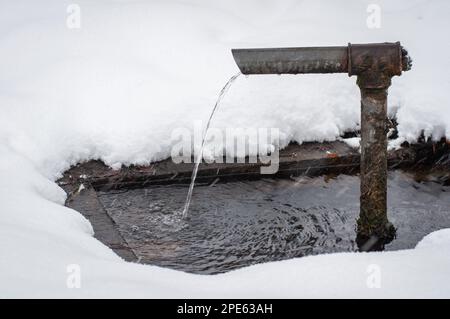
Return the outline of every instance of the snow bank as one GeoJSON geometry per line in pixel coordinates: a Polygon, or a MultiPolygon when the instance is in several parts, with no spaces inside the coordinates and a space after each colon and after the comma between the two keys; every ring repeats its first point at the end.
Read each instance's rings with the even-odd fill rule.
{"type": "MultiPolygon", "coordinates": [[[[342,254],[313,257],[260,265],[213,277],[196,276],[154,267],[124,263],[106,247],[93,238],[91,225],[78,213],[63,206],[65,194],[53,181],[72,164],[91,158],[100,158],[113,167],[131,163],[144,164],[170,155],[172,129],[179,127],[193,128],[194,121],[207,119],[218,92],[226,80],[237,71],[229,49],[237,47],[302,46],[391,41],[401,40],[414,58],[414,69],[394,81],[390,94],[390,109],[398,109],[399,133],[401,139],[414,140],[423,128],[428,136],[450,136],[450,112],[446,112],[449,78],[443,70],[449,70],[450,60],[442,58],[434,49],[439,42],[439,49],[446,53],[450,46],[446,32],[449,26],[450,3],[446,1],[379,1],[382,9],[381,29],[367,29],[366,22],[368,1],[346,1],[345,6],[335,1],[239,1],[235,0],[221,1],[75,1],[81,7],[81,29],[69,29],[66,25],[68,1],[18,1],[0,3],[0,242],[0,297],[31,296],[77,297],[81,296],[200,297],[226,296],[233,297],[408,297],[412,296],[449,297],[449,254],[433,248],[435,240],[425,240],[416,250],[378,254],[342,254]],[[66,284],[68,264],[79,264],[82,272],[82,289],[68,289],[66,284]],[[367,267],[373,263],[380,265],[383,275],[381,289],[367,289],[367,267]]],[[[354,78],[336,75],[240,77],[225,98],[213,123],[214,127],[278,127],[284,137],[281,142],[336,139],[342,132],[357,128],[359,120],[359,94],[354,78]]],[[[450,248],[444,239],[439,239],[440,247],[450,248]]]]}
{"type": "Polygon", "coordinates": [[[416,249],[393,252],[373,253],[346,253],[314,256],[257,265],[223,274],[210,276],[194,275],[157,267],[124,262],[109,249],[93,238],[90,224],[78,213],[63,206],[64,194],[61,189],[37,172],[30,161],[20,156],[2,150],[0,161],[0,198],[1,206],[0,239],[0,298],[27,297],[57,297],[61,298],[84,297],[145,297],[212,298],[216,297],[229,298],[251,297],[258,298],[343,297],[347,298],[450,297],[450,240],[449,230],[439,231],[431,234],[421,241],[416,249]],[[80,288],[71,288],[67,284],[71,274],[71,265],[76,265],[80,271],[80,288]],[[380,275],[374,282],[371,277],[380,275]]]}
{"type": "MultiPolygon", "coordinates": [[[[45,176],[53,178],[72,163],[89,158],[100,158],[113,167],[133,163],[143,164],[170,156],[172,130],[177,127],[192,129],[194,121],[207,119],[219,91],[228,78],[238,71],[230,52],[230,48],[251,47],[328,45],[401,40],[409,50],[414,60],[413,70],[394,80],[390,93],[390,110],[398,110],[400,139],[414,140],[422,130],[436,138],[449,134],[450,112],[445,111],[449,101],[447,94],[449,79],[445,71],[450,68],[450,60],[443,58],[433,49],[439,42],[439,50],[446,52],[450,47],[446,32],[449,26],[450,3],[446,1],[381,1],[381,29],[370,29],[366,26],[367,6],[372,1],[346,1],[345,6],[335,1],[245,1],[153,1],[79,1],[81,22],[79,30],[66,27],[68,1],[48,1],[17,1],[0,4],[0,103],[1,107],[0,132],[12,148],[31,159],[45,176]]],[[[359,121],[359,93],[354,79],[344,74],[330,75],[276,76],[252,76],[239,78],[225,98],[213,123],[214,127],[280,127],[283,145],[290,141],[334,140],[344,131],[357,128],[359,121]]]]}

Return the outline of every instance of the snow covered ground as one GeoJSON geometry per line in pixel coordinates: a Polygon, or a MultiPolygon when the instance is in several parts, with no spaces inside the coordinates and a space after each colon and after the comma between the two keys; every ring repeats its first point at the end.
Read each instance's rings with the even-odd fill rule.
{"type": "MultiPolygon", "coordinates": [[[[449,51],[450,2],[446,1],[327,1],[267,0],[187,1],[50,1],[2,1],[0,5],[0,243],[0,297],[94,297],[393,297],[450,297],[450,230],[442,230],[427,237],[413,250],[383,253],[325,255],[259,265],[217,276],[198,276],[155,267],[126,263],[93,237],[91,225],[77,212],[64,207],[65,194],[53,181],[73,163],[97,157],[114,167],[132,163],[143,164],[168,157],[172,146],[171,133],[177,127],[193,128],[194,121],[207,119],[220,89],[229,77],[238,71],[231,56],[230,48],[242,47],[301,46],[393,41],[401,41],[413,58],[413,70],[393,80],[389,98],[390,112],[397,110],[400,140],[415,140],[422,130],[432,138],[450,137],[449,78],[450,60],[443,53],[449,51]],[[381,29],[366,27],[367,5],[376,2],[381,8],[381,29]],[[68,28],[67,6],[73,2],[80,6],[81,28],[68,28]],[[67,280],[71,272],[71,264],[80,265],[81,288],[68,289],[67,280]],[[374,270],[381,273],[381,288],[369,288],[368,281],[374,270]]],[[[240,77],[228,93],[213,123],[214,127],[278,127],[283,135],[282,146],[290,141],[334,140],[344,131],[357,128],[359,120],[359,93],[354,79],[341,74],[335,75],[240,77]]]]}

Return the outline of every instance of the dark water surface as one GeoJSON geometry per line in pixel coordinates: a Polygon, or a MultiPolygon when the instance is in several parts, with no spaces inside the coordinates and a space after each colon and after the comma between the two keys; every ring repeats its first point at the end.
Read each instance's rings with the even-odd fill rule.
{"type": "MultiPolygon", "coordinates": [[[[117,224],[124,238],[133,249],[142,262],[194,273],[211,274],[228,271],[253,264],[323,253],[357,251],[355,230],[359,209],[359,176],[341,175],[335,178],[325,177],[302,177],[286,180],[265,180],[216,184],[212,186],[195,186],[188,219],[184,221],[181,217],[188,186],[169,186],[114,192],[99,192],[100,199],[109,214],[117,224]]],[[[419,178],[408,173],[396,171],[389,174],[388,193],[389,219],[397,228],[397,238],[386,246],[386,250],[413,248],[423,236],[435,230],[450,227],[450,186],[444,186],[438,177],[428,176],[419,178]]]]}

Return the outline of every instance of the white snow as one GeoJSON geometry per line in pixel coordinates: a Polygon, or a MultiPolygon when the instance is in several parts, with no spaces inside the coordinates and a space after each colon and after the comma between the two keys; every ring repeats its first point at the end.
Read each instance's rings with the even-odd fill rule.
{"type": "MultiPolygon", "coordinates": [[[[78,0],[81,10],[81,29],[70,29],[66,27],[67,7],[72,1],[18,1],[0,2],[0,243],[0,297],[94,297],[169,297],[450,297],[450,233],[444,230],[430,235],[414,250],[384,253],[325,255],[259,265],[217,276],[197,276],[155,267],[125,263],[110,250],[92,237],[92,226],[79,213],[64,206],[65,193],[53,182],[63,171],[76,162],[98,157],[117,169],[122,164],[143,164],[168,157],[172,148],[171,133],[177,126],[192,129],[196,120],[206,120],[220,89],[229,77],[238,72],[229,50],[236,47],[301,46],[393,41],[400,40],[414,58],[413,70],[394,80],[389,95],[390,111],[397,110],[400,140],[415,140],[422,130],[435,139],[450,135],[450,118],[448,93],[450,61],[442,53],[450,49],[448,37],[450,8],[449,1],[377,1],[382,8],[381,29],[366,28],[367,5],[374,1],[298,1],[294,0],[208,1],[134,1],[78,0]],[[67,289],[67,267],[71,264],[81,265],[81,288],[67,289]],[[382,272],[381,288],[369,289],[366,284],[368,266],[378,264],[382,272]]],[[[357,128],[359,123],[359,93],[353,77],[334,75],[240,77],[230,89],[213,122],[213,127],[277,127],[282,133],[281,147],[290,141],[335,140],[342,132],[357,128]]]]}
{"type": "Polygon", "coordinates": [[[346,138],[341,140],[351,147],[354,148],[360,149],[360,144],[361,138],[359,137],[354,137],[350,138],[346,138]]]}

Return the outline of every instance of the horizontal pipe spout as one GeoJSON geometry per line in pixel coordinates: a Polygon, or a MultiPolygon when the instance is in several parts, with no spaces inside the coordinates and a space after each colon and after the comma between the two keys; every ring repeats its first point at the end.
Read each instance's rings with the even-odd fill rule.
{"type": "Polygon", "coordinates": [[[388,77],[399,75],[404,71],[409,70],[411,63],[406,51],[401,46],[399,42],[394,43],[356,44],[348,44],[348,46],[314,47],[280,48],[245,49],[233,49],[232,54],[242,74],[295,74],[318,73],[348,73],[349,76],[354,75],[361,75],[369,71],[374,74],[382,74],[388,77]]]}
{"type": "Polygon", "coordinates": [[[348,68],[347,60],[347,47],[306,47],[302,48],[278,48],[256,49],[233,49],[232,54],[242,74],[287,74],[322,73],[338,73],[347,72],[348,68]]]}

